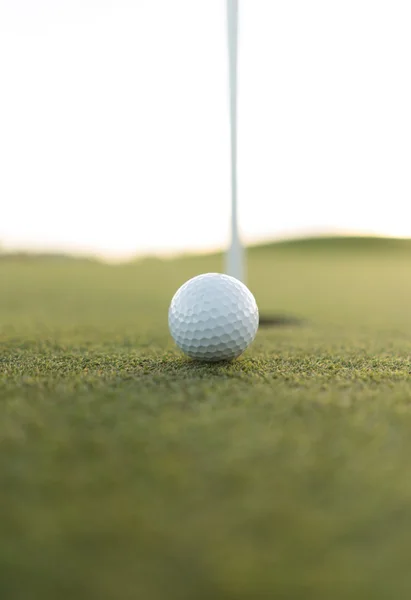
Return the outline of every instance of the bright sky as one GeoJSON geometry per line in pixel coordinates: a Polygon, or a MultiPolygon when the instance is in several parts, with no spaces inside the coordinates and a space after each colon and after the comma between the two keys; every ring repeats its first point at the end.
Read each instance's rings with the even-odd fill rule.
{"type": "MultiPolygon", "coordinates": [[[[116,258],[140,253],[221,247],[228,243],[230,188],[225,0],[0,0],[0,244],[6,248],[55,249],[94,253],[116,258]]],[[[239,99],[239,194],[241,230],[246,241],[309,233],[342,231],[411,236],[411,3],[407,0],[277,0],[240,0],[239,99]]]]}

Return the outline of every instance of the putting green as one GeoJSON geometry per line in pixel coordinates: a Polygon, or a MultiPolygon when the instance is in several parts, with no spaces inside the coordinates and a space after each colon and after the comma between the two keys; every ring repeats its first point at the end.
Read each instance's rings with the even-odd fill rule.
{"type": "Polygon", "coordinates": [[[411,553],[411,379],[411,242],[398,240],[322,239],[255,247],[249,253],[249,284],[265,317],[277,319],[277,326],[261,328],[253,346],[238,360],[226,365],[203,365],[189,362],[175,350],[167,331],[167,307],[173,293],[187,278],[202,272],[221,270],[221,256],[186,257],[164,261],[148,259],[118,267],[65,258],[0,257],[0,532],[0,597],[9,600],[105,600],[258,599],[408,599],[411,592],[409,561],[411,553]]]}

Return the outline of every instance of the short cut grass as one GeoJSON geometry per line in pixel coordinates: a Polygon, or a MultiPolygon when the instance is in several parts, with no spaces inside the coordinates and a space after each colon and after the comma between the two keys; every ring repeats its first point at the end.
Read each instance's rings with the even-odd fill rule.
{"type": "Polygon", "coordinates": [[[59,257],[0,257],[0,532],[0,598],[7,600],[232,600],[267,598],[302,600],[410,598],[411,590],[411,488],[410,467],[411,445],[411,243],[403,240],[353,239],[308,240],[253,248],[249,253],[249,283],[263,314],[295,317],[302,323],[261,328],[253,346],[239,359],[229,364],[204,365],[184,358],[173,345],[167,330],[167,308],[173,293],[189,276],[222,269],[221,256],[183,257],[171,260],[147,259],[116,266],[59,257]]]}

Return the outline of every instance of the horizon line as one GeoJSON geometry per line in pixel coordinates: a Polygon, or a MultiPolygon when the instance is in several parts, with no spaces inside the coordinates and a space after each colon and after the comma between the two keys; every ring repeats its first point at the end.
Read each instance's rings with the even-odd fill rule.
{"type": "MultiPolygon", "coordinates": [[[[120,253],[108,251],[101,251],[80,246],[76,249],[62,246],[46,246],[39,244],[33,244],[29,245],[21,244],[12,245],[2,244],[0,239],[0,256],[18,256],[16,255],[51,257],[63,257],[97,261],[114,264],[123,264],[145,259],[157,259],[170,260],[187,256],[204,256],[225,253],[228,247],[221,245],[200,248],[187,248],[164,250],[151,250],[120,253]]],[[[391,235],[371,231],[345,230],[329,230],[313,232],[298,232],[294,233],[248,240],[243,244],[246,250],[262,246],[279,244],[287,242],[322,239],[354,238],[395,240],[400,241],[411,240],[411,236],[391,235]]]]}

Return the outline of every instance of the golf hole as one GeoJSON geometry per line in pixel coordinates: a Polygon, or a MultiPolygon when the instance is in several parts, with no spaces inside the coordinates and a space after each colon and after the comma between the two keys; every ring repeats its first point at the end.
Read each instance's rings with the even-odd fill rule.
{"type": "Polygon", "coordinates": [[[259,321],[259,326],[262,328],[277,327],[298,326],[302,326],[304,322],[302,319],[290,315],[278,314],[273,314],[271,315],[262,313],[264,314],[260,314],[259,321]]]}

